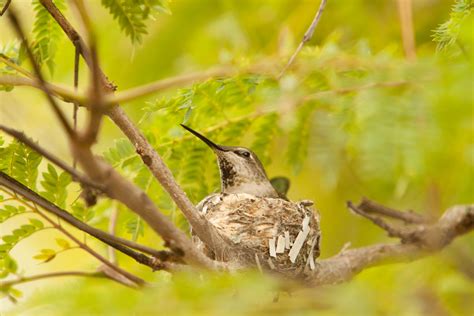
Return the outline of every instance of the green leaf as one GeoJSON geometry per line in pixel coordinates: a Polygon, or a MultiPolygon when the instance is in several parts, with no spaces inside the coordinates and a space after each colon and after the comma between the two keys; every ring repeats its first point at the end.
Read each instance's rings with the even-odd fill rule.
{"type": "Polygon", "coordinates": [[[66,249],[70,248],[71,247],[70,243],[66,240],[61,238],[56,238],[56,242],[61,248],[66,249]]]}
{"type": "Polygon", "coordinates": [[[131,39],[132,43],[141,43],[143,35],[147,33],[145,24],[143,20],[144,16],[144,13],[138,5],[134,1],[128,0],[102,0],[102,5],[107,8],[114,18],[119,24],[122,31],[131,39]]]}
{"type": "Polygon", "coordinates": [[[16,298],[21,298],[23,296],[23,292],[15,288],[11,287],[9,287],[8,290],[8,294],[16,298]]]}
{"type": "Polygon", "coordinates": [[[36,189],[36,182],[38,174],[38,167],[42,159],[41,155],[15,140],[13,141],[5,148],[0,148],[0,171],[2,171],[14,178],[28,187],[34,190],[36,189]]]}
{"type": "Polygon", "coordinates": [[[63,208],[65,208],[65,204],[67,196],[67,187],[72,181],[71,177],[68,173],[64,172],[58,173],[54,167],[50,164],[47,165],[47,172],[42,173],[43,179],[41,184],[45,191],[40,192],[43,197],[63,208]]]}
{"type": "Polygon", "coordinates": [[[437,41],[437,50],[445,50],[450,47],[455,45],[458,40],[458,37],[463,23],[469,15],[471,15],[474,9],[474,4],[473,6],[472,0],[456,0],[455,4],[453,5],[449,20],[442,24],[437,27],[434,31],[433,38],[436,43],[437,41]]]}
{"type": "Polygon", "coordinates": [[[4,235],[3,237],[2,235],[2,240],[6,243],[12,243],[12,244],[16,243],[19,239],[19,237],[14,235],[4,235]]]}
{"type": "Polygon", "coordinates": [[[109,12],[118,23],[121,29],[131,40],[133,44],[141,43],[143,37],[147,32],[146,24],[145,23],[147,19],[155,20],[155,16],[154,13],[160,13],[171,14],[168,0],[102,0],[102,5],[109,10],[109,12]]]}
{"type": "MultiPolygon", "coordinates": [[[[33,26],[33,38],[32,49],[36,59],[40,65],[47,65],[51,74],[53,73],[55,64],[54,59],[61,40],[63,36],[63,32],[59,25],[44,7],[39,0],[33,0],[33,8],[35,12],[35,18],[33,26]]],[[[63,14],[66,8],[64,0],[54,0],[53,2],[63,14]]]]}
{"type": "Polygon", "coordinates": [[[128,233],[132,235],[132,240],[135,241],[137,240],[139,236],[143,236],[144,234],[144,227],[143,222],[139,216],[137,216],[133,218],[126,222],[126,228],[128,233]]]}
{"type": "Polygon", "coordinates": [[[123,168],[125,164],[129,159],[138,158],[134,147],[129,140],[124,138],[119,138],[121,139],[114,140],[114,145],[107,150],[109,151],[104,152],[104,156],[107,161],[115,167],[123,168]]]}
{"type": "Polygon", "coordinates": [[[40,252],[41,253],[34,256],[33,257],[33,258],[41,261],[44,263],[48,262],[52,260],[56,257],[56,251],[52,249],[41,249],[40,252]]]}
{"type": "Polygon", "coordinates": [[[39,229],[43,228],[44,226],[43,222],[37,219],[35,219],[31,218],[30,220],[29,218],[29,222],[34,226],[39,229]]]}
{"type": "Polygon", "coordinates": [[[72,214],[77,218],[84,222],[88,222],[94,218],[95,213],[93,209],[89,207],[85,207],[82,203],[78,202],[73,205],[72,206],[72,214]]]}
{"type": "MultiPolygon", "coordinates": [[[[0,46],[0,54],[3,57],[8,59],[15,64],[20,65],[22,60],[20,57],[21,55],[21,45],[19,41],[13,40],[15,41],[10,41],[0,46]]],[[[0,61],[0,75],[16,75],[17,71],[13,68],[7,65],[0,61]]],[[[4,91],[8,92],[13,90],[14,86],[10,85],[0,85],[0,91],[4,91]]]]}

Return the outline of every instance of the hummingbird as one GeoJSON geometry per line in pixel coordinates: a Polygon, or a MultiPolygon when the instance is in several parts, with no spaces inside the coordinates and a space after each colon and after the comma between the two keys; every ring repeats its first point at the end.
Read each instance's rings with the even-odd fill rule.
{"type": "Polygon", "coordinates": [[[265,170],[261,162],[255,153],[248,148],[236,146],[225,146],[219,145],[192,129],[182,124],[181,126],[199,138],[213,150],[217,157],[221,178],[221,192],[225,194],[240,193],[244,193],[251,194],[258,197],[277,198],[286,198],[286,192],[289,186],[289,180],[283,177],[279,177],[269,180],[265,170]]]}
{"type": "Polygon", "coordinates": [[[238,260],[240,264],[249,265],[256,265],[259,269],[270,270],[283,273],[288,276],[299,276],[304,272],[315,269],[314,259],[319,256],[319,241],[320,237],[319,222],[319,215],[312,207],[312,201],[305,200],[298,202],[290,202],[286,196],[289,186],[289,180],[284,177],[277,177],[270,180],[261,162],[255,153],[246,147],[236,146],[226,146],[217,144],[198,132],[185,125],[180,125],[210,147],[216,156],[220,172],[221,192],[212,194],[204,198],[196,207],[220,233],[239,246],[240,251],[235,251],[224,254],[216,254],[194,235],[193,239],[197,246],[210,257],[216,260],[227,261],[238,260]]]}

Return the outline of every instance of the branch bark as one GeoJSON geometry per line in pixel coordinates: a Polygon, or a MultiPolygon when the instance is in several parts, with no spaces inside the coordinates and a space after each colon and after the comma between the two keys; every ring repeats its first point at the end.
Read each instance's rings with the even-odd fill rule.
{"type": "Polygon", "coordinates": [[[91,226],[79,220],[66,211],[55,205],[14,179],[2,172],[0,172],[0,185],[6,188],[39,206],[44,210],[56,216],[80,230],[100,240],[106,244],[133,258],[138,262],[154,268],[152,264],[152,259],[144,255],[131,250],[132,249],[151,255],[160,260],[167,260],[174,257],[169,252],[165,251],[160,251],[134,242],[126,239],[109,234],[101,230],[91,226]]]}
{"type": "Polygon", "coordinates": [[[7,11],[10,4],[11,4],[11,0],[7,0],[0,12],[0,16],[4,16],[2,15],[7,11]]]}
{"type": "MultiPolygon", "coordinates": [[[[474,230],[474,205],[460,205],[449,208],[441,218],[434,224],[425,223],[415,225],[410,230],[412,236],[399,243],[389,244],[380,244],[354,249],[344,250],[340,253],[330,258],[318,261],[317,270],[308,278],[308,283],[313,286],[317,286],[329,284],[334,284],[348,281],[363,270],[371,267],[389,263],[412,261],[426,256],[440,250],[451,243],[455,238],[474,230]]],[[[401,227],[400,232],[407,233],[406,227],[401,227]]],[[[357,206],[360,210],[361,205],[357,206]]]]}
{"type": "MultiPolygon", "coordinates": [[[[189,238],[158,210],[149,197],[139,188],[124,178],[105,162],[94,156],[90,148],[95,137],[101,118],[101,91],[93,94],[89,100],[90,104],[90,123],[84,137],[79,137],[66,120],[64,115],[58,106],[42,75],[40,67],[36,62],[19,23],[14,12],[10,11],[8,16],[19,37],[24,41],[27,52],[36,74],[40,88],[44,91],[50,104],[61,123],[69,139],[73,155],[89,177],[104,187],[104,193],[109,197],[121,202],[145,220],[154,231],[162,237],[168,247],[183,258],[184,262],[209,269],[215,269],[225,267],[225,265],[211,260],[195,247],[189,238]]],[[[92,59],[86,63],[91,67],[94,81],[100,82],[101,86],[99,90],[103,88],[105,92],[110,92],[108,82],[100,69],[95,54],[95,49],[91,53],[86,54],[92,59]]],[[[195,212],[195,216],[201,220],[207,222],[195,212]]],[[[79,51],[86,51],[85,47],[79,51]]],[[[57,9],[50,0],[48,1],[57,9]]],[[[180,191],[184,197],[184,192],[180,191]]],[[[144,136],[140,134],[143,140],[144,136]]],[[[136,127],[132,125],[137,131],[136,127]]]]}
{"type": "Polygon", "coordinates": [[[412,6],[413,8],[412,0],[397,0],[400,20],[401,32],[403,46],[406,58],[410,61],[414,61],[416,58],[416,52],[414,31],[413,20],[412,11],[413,13],[412,6]]]}
{"type": "MultiPolygon", "coordinates": [[[[178,207],[183,213],[192,227],[197,236],[207,244],[213,247],[218,253],[227,251],[228,244],[217,232],[213,226],[198,213],[194,206],[179,186],[173,176],[171,172],[159,155],[148,142],[143,135],[119,106],[115,104],[106,113],[129,139],[135,147],[137,152],[155,177],[170,195],[178,207]]],[[[78,33],[69,22],[61,13],[51,0],[39,0],[42,4],[60,26],[83,57],[90,69],[94,69],[90,51],[78,33]]],[[[113,94],[116,88],[108,79],[102,69],[98,68],[98,75],[101,83],[107,93],[113,94]]],[[[199,255],[194,248],[190,248],[189,245],[185,247],[194,255],[199,257],[199,261],[215,268],[215,264],[207,260],[207,257],[199,255]]],[[[157,208],[148,200],[143,202],[148,205],[150,211],[157,212],[157,208]]],[[[165,235],[170,236],[169,234],[171,227],[164,228],[167,224],[160,227],[165,235]]],[[[133,201],[130,198],[127,205],[137,207],[138,200],[133,201]]],[[[93,158],[92,154],[84,153],[86,159],[93,158]]],[[[101,169],[97,163],[96,166],[89,166],[98,171],[101,169]]],[[[142,214],[148,218],[147,222],[152,220],[150,214],[142,214]]],[[[180,234],[176,232],[177,240],[183,241],[182,236],[178,237],[180,234]]],[[[115,186],[117,192],[123,189],[115,186]]],[[[111,175],[116,172],[110,169],[111,175]]],[[[121,197],[109,192],[117,198],[121,197]]],[[[90,161],[83,160],[86,164],[90,161]]],[[[124,192],[125,195],[131,192],[124,192]]],[[[162,216],[160,213],[155,216],[162,216]]],[[[130,197],[135,197],[132,193],[130,197]]],[[[164,216],[162,219],[167,220],[164,216]]],[[[155,229],[160,228],[155,226],[155,229]]],[[[154,225],[159,224],[155,222],[154,225]]]]}
{"type": "Polygon", "coordinates": [[[71,167],[66,163],[43,148],[28,137],[22,132],[8,127],[0,124],[0,130],[6,133],[37,152],[50,161],[71,175],[73,179],[77,181],[86,186],[89,186],[95,189],[102,191],[103,189],[100,185],[92,181],[87,177],[75,169],[71,167]]]}
{"type": "Polygon", "coordinates": [[[103,272],[95,272],[73,271],[64,271],[62,272],[58,272],[39,274],[25,277],[21,277],[17,279],[9,281],[5,281],[0,283],[0,289],[6,289],[13,286],[24,283],[45,279],[68,276],[92,277],[97,278],[108,278],[103,272]]]}

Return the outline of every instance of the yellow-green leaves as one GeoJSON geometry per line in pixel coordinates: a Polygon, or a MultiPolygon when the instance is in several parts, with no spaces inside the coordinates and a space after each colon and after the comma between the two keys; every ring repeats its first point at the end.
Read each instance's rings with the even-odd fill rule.
{"type": "Polygon", "coordinates": [[[71,177],[68,173],[64,172],[58,173],[54,167],[49,163],[47,167],[47,172],[42,172],[43,179],[41,182],[41,184],[44,189],[40,194],[52,202],[63,208],[64,208],[67,196],[67,187],[71,182],[71,177]]]}
{"type": "MultiPolygon", "coordinates": [[[[33,28],[33,35],[32,50],[39,65],[46,65],[52,74],[54,71],[55,62],[54,60],[60,41],[63,36],[63,32],[60,27],[54,19],[38,0],[33,0],[33,6],[35,13],[35,18],[33,28]]],[[[63,14],[66,8],[64,0],[53,0],[53,2],[63,14]]]]}
{"type": "Polygon", "coordinates": [[[146,24],[147,19],[154,18],[153,13],[160,12],[170,14],[170,11],[167,0],[102,0],[102,5],[107,8],[109,12],[118,23],[122,31],[129,37],[133,44],[138,44],[142,42],[143,36],[147,34],[147,29],[146,24]]]}

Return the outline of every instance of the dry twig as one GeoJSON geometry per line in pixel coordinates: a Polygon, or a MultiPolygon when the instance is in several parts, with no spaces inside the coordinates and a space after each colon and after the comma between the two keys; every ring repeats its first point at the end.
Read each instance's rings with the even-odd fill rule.
{"type": "Polygon", "coordinates": [[[278,78],[281,78],[286,71],[291,65],[307,41],[311,40],[311,39],[318,24],[321,16],[325,7],[327,0],[321,0],[321,2],[318,10],[309,27],[305,33],[302,40],[293,54],[290,58],[288,62],[282,70],[278,76],[278,78]]]}
{"type": "MultiPolygon", "coordinates": [[[[417,229],[412,231],[412,238],[408,239],[401,243],[387,244],[378,244],[370,246],[353,249],[345,250],[330,258],[318,261],[317,269],[308,281],[311,285],[315,286],[345,282],[349,280],[358,273],[367,268],[393,262],[403,262],[410,261],[421,258],[440,250],[449,244],[456,238],[474,230],[474,205],[460,205],[449,208],[444,214],[436,223],[432,224],[427,223],[416,225],[417,229]]],[[[406,238],[406,230],[402,227],[397,235],[404,235],[406,238]]],[[[360,209],[360,205],[356,208],[360,209]]]]}

